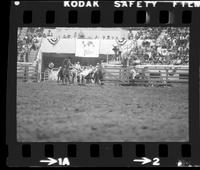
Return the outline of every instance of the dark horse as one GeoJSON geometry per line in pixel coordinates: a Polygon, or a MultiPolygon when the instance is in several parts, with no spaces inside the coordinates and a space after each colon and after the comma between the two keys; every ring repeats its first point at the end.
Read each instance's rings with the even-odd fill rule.
{"type": "Polygon", "coordinates": [[[103,77],[104,73],[103,74],[102,69],[98,69],[94,71],[93,76],[94,80],[96,84],[102,84],[103,77]]]}
{"type": "Polygon", "coordinates": [[[69,67],[68,67],[65,65],[63,65],[58,72],[58,76],[57,74],[58,78],[57,81],[59,84],[59,81],[62,81],[62,84],[67,84],[68,81],[70,84],[70,71],[69,67]]]}
{"type": "Polygon", "coordinates": [[[63,62],[62,66],[58,72],[58,76],[57,74],[58,77],[57,82],[59,82],[59,78],[61,80],[63,84],[67,84],[68,81],[70,85],[70,66],[72,66],[71,61],[70,63],[70,59],[65,59],[63,62]]]}
{"type": "Polygon", "coordinates": [[[63,84],[67,84],[68,81],[70,85],[70,73],[69,66],[68,68],[65,64],[62,69],[62,73],[63,77],[62,82],[63,84]]]}

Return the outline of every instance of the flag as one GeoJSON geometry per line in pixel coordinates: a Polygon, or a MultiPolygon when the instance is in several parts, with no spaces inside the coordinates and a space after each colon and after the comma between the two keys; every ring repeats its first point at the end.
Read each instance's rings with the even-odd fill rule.
{"type": "Polygon", "coordinates": [[[125,39],[118,40],[117,38],[116,43],[121,46],[122,45],[123,45],[128,41],[125,39]]]}
{"type": "Polygon", "coordinates": [[[56,45],[58,42],[60,38],[58,37],[49,37],[47,38],[49,42],[50,43],[53,45],[56,45]]]}

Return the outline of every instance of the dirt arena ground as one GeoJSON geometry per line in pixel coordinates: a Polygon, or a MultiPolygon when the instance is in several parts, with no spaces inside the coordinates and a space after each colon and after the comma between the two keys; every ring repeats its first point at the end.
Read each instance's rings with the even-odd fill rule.
{"type": "Polygon", "coordinates": [[[147,87],[125,86],[116,86],[106,85],[100,86],[96,85],[80,86],[68,86],[58,85],[54,82],[32,83],[23,83],[17,82],[17,137],[18,141],[29,142],[114,142],[140,142],[144,141],[148,142],[171,141],[189,141],[188,108],[188,86],[184,85],[173,87],[147,87]]]}

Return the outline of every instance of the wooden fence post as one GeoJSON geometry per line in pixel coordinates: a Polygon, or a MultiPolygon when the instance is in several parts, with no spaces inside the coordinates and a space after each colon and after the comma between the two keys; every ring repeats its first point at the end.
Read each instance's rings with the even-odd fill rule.
{"type": "Polygon", "coordinates": [[[121,81],[121,68],[119,68],[119,78],[121,81]]]}
{"type": "Polygon", "coordinates": [[[168,86],[168,67],[166,70],[166,83],[168,86]]]}
{"type": "Polygon", "coordinates": [[[23,70],[24,71],[23,74],[23,82],[26,82],[26,67],[24,67],[23,70]]]}
{"type": "Polygon", "coordinates": [[[44,83],[46,80],[46,71],[43,72],[44,76],[44,83]]]}
{"type": "Polygon", "coordinates": [[[28,82],[28,69],[26,65],[24,68],[24,81],[27,82],[28,82]]]}
{"type": "Polygon", "coordinates": [[[128,85],[130,81],[130,68],[129,66],[127,70],[127,74],[128,78],[127,76],[128,80],[128,85]]]}

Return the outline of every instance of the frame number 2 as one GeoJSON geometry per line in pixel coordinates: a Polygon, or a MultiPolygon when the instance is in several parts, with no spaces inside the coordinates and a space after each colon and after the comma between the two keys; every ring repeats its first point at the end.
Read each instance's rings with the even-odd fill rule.
{"type": "Polygon", "coordinates": [[[158,158],[153,158],[153,164],[151,165],[158,166],[160,165],[160,159],[158,158]]]}

